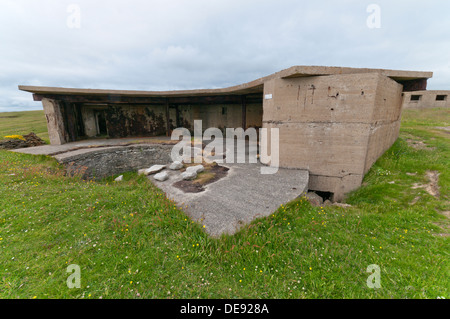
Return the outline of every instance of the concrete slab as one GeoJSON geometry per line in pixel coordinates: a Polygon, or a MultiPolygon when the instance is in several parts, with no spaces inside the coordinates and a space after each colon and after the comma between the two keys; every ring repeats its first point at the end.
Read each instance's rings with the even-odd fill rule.
{"type": "Polygon", "coordinates": [[[268,216],[283,204],[295,199],[308,189],[308,171],[293,169],[279,169],[276,174],[268,175],[260,174],[261,163],[256,164],[220,164],[230,169],[227,176],[211,184],[205,186],[205,191],[198,193],[186,193],[171,185],[181,179],[179,172],[168,171],[169,179],[163,182],[156,181],[153,177],[149,177],[155,185],[165,192],[167,197],[173,200],[194,220],[205,226],[206,231],[212,236],[217,237],[224,233],[233,234],[238,231],[240,227],[258,218],[268,216]]]}
{"type": "MultiPolygon", "coordinates": [[[[206,232],[215,237],[225,234],[234,234],[244,225],[258,218],[268,216],[279,208],[281,204],[285,204],[307,191],[309,176],[308,170],[290,169],[280,168],[276,174],[262,175],[260,169],[265,166],[259,162],[250,164],[247,157],[246,163],[224,163],[218,164],[229,168],[227,176],[215,182],[205,186],[205,191],[198,193],[186,193],[172,185],[181,179],[181,172],[168,170],[169,179],[163,182],[156,181],[152,176],[148,178],[166,194],[168,198],[173,200],[194,220],[205,226],[206,232]]],[[[256,154],[256,145],[247,143],[246,154],[256,154]]],[[[243,160],[236,152],[236,159],[243,160]]],[[[230,150],[226,149],[226,154],[230,154],[230,150]]]]}

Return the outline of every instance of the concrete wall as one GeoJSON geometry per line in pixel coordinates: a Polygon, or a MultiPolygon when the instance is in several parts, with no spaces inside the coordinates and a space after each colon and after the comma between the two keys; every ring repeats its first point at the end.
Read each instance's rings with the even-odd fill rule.
{"type": "MultiPolygon", "coordinates": [[[[282,79],[273,79],[265,83],[264,89],[263,118],[263,128],[279,128],[280,142],[280,167],[308,169],[310,173],[309,189],[334,193],[334,200],[342,199],[344,194],[360,186],[364,175],[376,159],[394,142],[397,137],[401,106],[401,85],[394,81],[378,73],[369,73],[365,74],[350,74],[282,79]]],[[[268,158],[261,157],[262,162],[267,163],[268,158]]]]}
{"type": "Polygon", "coordinates": [[[368,172],[370,168],[375,162],[398,138],[401,121],[402,93],[402,85],[387,77],[380,76],[378,81],[377,94],[375,97],[375,104],[373,109],[371,125],[369,132],[369,139],[364,171],[363,172],[364,174],[368,172]]]}
{"type": "Polygon", "coordinates": [[[246,118],[247,128],[252,127],[258,129],[262,127],[263,111],[263,106],[260,104],[249,104],[247,105],[246,114],[246,118]]]}
{"type": "Polygon", "coordinates": [[[97,127],[94,110],[94,107],[90,106],[82,106],[81,109],[82,118],[83,120],[85,133],[87,137],[93,137],[97,135],[97,127]]]}
{"type": "MultiPolygon", "coordinates": [[[[93,137],[97,135],[97,128],[95,116],[95,111],[101,111],[105,112],[107,124],[108,135],[113,138],[132,136],[154,136],[166,134],[166,109],[165,105],[138,106],[134,105],[108,106],[103,106],[85,105],[81,107],[81,112],[84,125],[84,130],[87,137],[93,137]]],[[[203,120],[203,131],[210,127],[216,127],[222,129],[229,127],[236,128],[242,127],[242,106],[239,104],[220,104],[218,105],[174,105],[169,108],[170,121],[170,129],[172,130],[178,127],[184,127],[192,131],[194,128],[194,120],[203,120]],[[177,108],[179,117],[177,122],[177,108]]],[[[246,108],[246,119],[247,127],[256,127],[258,128],[262,126],[262,105],[258,104],[249,104],[246,108]]]]}
{"type": "Polygon", "coordinates": [[[203,131],[209,127],[215,127],[223,130],[224,128],[229,127],[242,127],[242,114],[241,105],[231,104],[225,105],[198,105],[192,107],[192,111],[191,124],[195,120],[203,120],[203,131]]]}
{"type": "Polygon", "coordinates": [[[431,90],[427,91],[403,92],[403,108],[407,109],[410,108],[431,108],[450,107],[450,90],[431,90]],[[444,100],[437,100],[437,96],[443,96],[444,100]],[[411,96],[415,96],[419,99],[411,99],[411,96]]]}
{"type": "Polygon", "coordinates": [[[133,136],[149,136],[166,135],[166,109],[164,105],[141,106],[135,105],[109,105],[105,110],[108,136],[112,138],[128,137],[133,136]]]}
{"type": "MultiPolygon", "coordinates": [[[[218,105],[200,105],[192,106],[191,111],[187,110],[188,117],[192,128],[193,128],[193,120],[203,120],[203,130],[204,130],[210,127],[215,127],[223,130],[226,128],[242,128],[242,104],[226,104],[218,105]]],[[[250,104],[246,106],[246,127],[254,127],[258,128],[262,127],[262,116],[263,110],[261,104],[250,104]]]]}

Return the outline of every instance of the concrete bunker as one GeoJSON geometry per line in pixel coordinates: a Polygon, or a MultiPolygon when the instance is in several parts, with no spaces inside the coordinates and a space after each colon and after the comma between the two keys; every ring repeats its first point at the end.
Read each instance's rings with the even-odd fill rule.
{"type": "Polygon", "coordinates": [[[225,133],[226,128],[241,127],[245,129],[251,127],[258,128],[262,127],[262,86],[259,93],[243,92],[231,95],[185,96],[133,96],[112,92],[100,95],[78,94],[34,94],[34,100],[42,101],[47,120],[51,144],[62,144],[97,137],[117,138],[136,137],[169,136],[174,129],[180,127],[186,128],[193,132],[194,120],[202,120],[204,128],[217,127],[225,133]]]}
{"type": "Polygon", "coordinates": [[[407,109],[411,108],[412,109],[437,108],[445,108],[450,107],[450,100],[449,98],[450,94],[450,90],[419,90],[421,91],[409,92],[403,92],[403,108],[407,109]]]}
{"type": "MultiPolygon", "coordinates": [[[[309,189],[325,194],[335,201],[341,200],[346,193],[359,187],[364,176],[373,164],[398,138],[402,105],[402,92],[412,92],[426,89],[427,79],[432,76],[432,72],[422,72],[376,69],[313,66],[295,66],[245,84],[221,89],[187,90],[181,91],[131,91],[19,86],[21,90],[31,92],[35,101],[42,101],[47,120],[49,135],[52,144],[61,144],[101,136],[116,138],[170,135],[173,129],[182,126],[192,131],[194,120],[203,120],[203,131],[209,127],[225,128],[279,128],[279,164],[281,168],[304,169],[309,171],[309,189]]],[[[261,163],[270,165],[269,159],[260,156],[261,163]]],[[[263,150],[270,155],[270,149],[263,150]]],[[[267,147],[262,143],[261,148],[267,147]]]]}

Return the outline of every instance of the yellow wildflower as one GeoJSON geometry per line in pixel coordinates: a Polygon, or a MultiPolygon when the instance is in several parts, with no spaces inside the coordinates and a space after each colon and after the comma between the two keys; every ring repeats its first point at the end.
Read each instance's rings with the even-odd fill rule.
{"type": "Polygon", "coordinates": [[[25,138],[21,135],[11,135],[7,136],[4,136],[4,138],[12,139],[16,139],[25,140],[25,138]]]}

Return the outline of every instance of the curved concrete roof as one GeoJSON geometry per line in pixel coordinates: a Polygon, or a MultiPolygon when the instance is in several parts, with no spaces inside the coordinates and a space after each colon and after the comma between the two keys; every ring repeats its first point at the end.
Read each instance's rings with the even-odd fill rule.
{"type": "Polygon", "coordinates": [[[166,91],[119,90],[72,88],[32,86],[19,85],[20,90],[42,95],[48,94],[81,95],[120,95],[134,97],[148,97],[177,96],[181,97],[186,96],[236,95],[239,95],[263,92],[263,85],[265,81],[275,78],[288,78],[329,75],[344,74],[369,73],[379,73],[398,81],[402,81],[432,78],[433,72],[411,71],[381,69],[359,68],[339,67],[317,66],[294,66],[289,68],[256,80],[242,84],[225,88],[211,89],[180,90],[166,91]]]}

